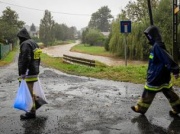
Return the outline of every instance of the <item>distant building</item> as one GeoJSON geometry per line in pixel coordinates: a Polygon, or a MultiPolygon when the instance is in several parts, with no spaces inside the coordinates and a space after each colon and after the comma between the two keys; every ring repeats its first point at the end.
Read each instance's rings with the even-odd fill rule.
{"type": "Polygon", "coordinates": [[[25,27],[29,33],[31,37],[35,37],[39,38],[39,27],[36,27],[35,30],[31,31],[30,29],[31,29],[29,25],[25,25],[25,27]]]}
{"type": "Polygon", "coordinates": [[[111,32],[100,32],[106,37],[108,37],[110,33],[111,32]]]}
{"type": "Polygon", "coordinates": [[[35,37],[39,38],[39,31],[29,31],[29,33],[31,37],[35,37]]]}

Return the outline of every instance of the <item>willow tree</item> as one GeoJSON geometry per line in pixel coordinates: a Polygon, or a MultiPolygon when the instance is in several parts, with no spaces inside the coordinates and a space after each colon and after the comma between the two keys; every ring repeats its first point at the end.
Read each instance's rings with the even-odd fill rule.
{"type": "MultiPolygon", "coordinates": [[[[147,59],[149,52],[149,45],[146,44],[146,40],[144,36],[143,32],[149,25],[149,17],[147,5],[147,0],[136,0],[138,1],[130,2],[128,3],[124,10],[123,9],[119,16],[116,20],[112,25],[113,29],[112,32],[112,36],[109,43],[110,49],[111,52],[119,55],[120,56],[124,56],[124,34],[119,33],[120,21],[127,20],[131,20],[132,22],[132,31],[127,37],[127,54],[128,58],[133,59],[138,59],[140,60],[147,59]]],[[[156,10],[156,9],[159,4],[159,0],[153,0],[151,1],[152,3],[153,11],[156,10]]]]}
{"type": "Polygon", "coordinates": [[[172,20],[172,1],[168,0],[161,0],[157,9],[154,15],[155,24],[159,27],[160,31],[162,34],[163,41],[164,41],[166,46],[170,53],[171,53],[173,48],[171,47],[173,47],[172,32],[173,27],[172,20]]]}
{"type": "Polygon", "coordinates": [[[109,48],[110,52],[111,52],[116,55],[121,56],[123,56],[124,51],[123,42],[123,38],[121,34],[120,36],[119,29],[119,25],[120,25],[118,20],[117,20],[113,22],[112,25],[111,38],[109,42],[109,48]]]}

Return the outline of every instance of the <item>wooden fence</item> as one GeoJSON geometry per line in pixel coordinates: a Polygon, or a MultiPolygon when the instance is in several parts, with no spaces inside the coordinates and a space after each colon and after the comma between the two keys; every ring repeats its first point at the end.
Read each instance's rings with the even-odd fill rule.
{"type": "Polygon", "coordinates": [[[79,64],[88,66],[95,67],[95,60],[91,60],[77,57],[67,55],[63,55],[63,62],[69,63],[72,64],[76,63],[79,64]]]}

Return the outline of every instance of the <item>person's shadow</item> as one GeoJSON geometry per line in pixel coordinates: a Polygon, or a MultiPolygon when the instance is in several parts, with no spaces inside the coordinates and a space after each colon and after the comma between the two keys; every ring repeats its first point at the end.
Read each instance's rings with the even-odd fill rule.
{"type": "Polygon", "coordinates": [[[24,134],[39,134],[43,133],[45,128],[45,124],[48,118],[49,117],[45,117],[39,116],[41,117],[36,117],[35,119],[23,120],[24,124],[23,122],[24,134]]]}
{"type": "Polygon", "coordinates": [[[168,128],[166,129],[160,126],[158,126],[149,122],[149,121],[145,115],[141,115],[137,117],[136,117],[131,120],[132,123],[137,123],[140,134],[151,134],[155,133],[162,134],[168,134],[166,133],[173,134],[180,134],[180,117],[174,117],[174,119],[170,124],[168,128]]]}
{"type": "Polygon", "coordinates": [[[168,128],[168,132],[171,134],[180,134],[180,116],[175,116],[177,117],[174,117],[173,121],[171,123],[168,128]]]}

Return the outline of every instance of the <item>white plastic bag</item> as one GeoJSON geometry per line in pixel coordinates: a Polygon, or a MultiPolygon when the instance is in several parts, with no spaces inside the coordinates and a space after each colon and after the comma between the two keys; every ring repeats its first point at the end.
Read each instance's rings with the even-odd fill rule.
{"type": "Polygon", "coordinates": [[[14,103],[14,108],[25,111],[26,112],[28,112],[32,109],[33,103],[32,97],[28,88],[27,84],[25,80],[22,80],[18,89],[14,103]]]}
{"type": "Polygon", "coordinates": [[[42,105],[47,104],[47,100],[45,96],[44,92],[41,85],[40,79],[38,77],[38,81],[35,82],[33,86],[33,92],[35,95],[35,101],[36,109],[37,109],[42,106],[42,105]]]}

